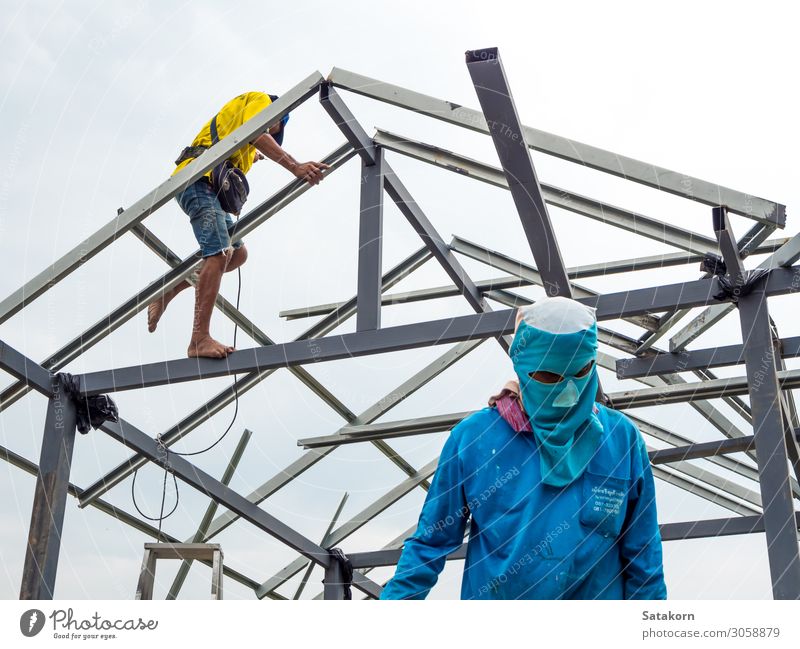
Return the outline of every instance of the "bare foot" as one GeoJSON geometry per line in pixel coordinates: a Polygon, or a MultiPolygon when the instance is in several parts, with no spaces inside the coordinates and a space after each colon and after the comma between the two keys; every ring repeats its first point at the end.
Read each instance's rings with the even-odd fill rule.
{"type": "Polygon", "coordinates": [[[232,346],[228,346],[218,342],[209,335],[199,340],[190,342],[188,350],[188,357],[196,357],[223,358],[235,350],[232,346]]]}
{"type": "Polygon", "coordinates": [[[155,332],[158,323],[166,308],[166,303],[163,298],[159,298],[148,305],[147,309],[148,319],[148,332],[155,332]]]}

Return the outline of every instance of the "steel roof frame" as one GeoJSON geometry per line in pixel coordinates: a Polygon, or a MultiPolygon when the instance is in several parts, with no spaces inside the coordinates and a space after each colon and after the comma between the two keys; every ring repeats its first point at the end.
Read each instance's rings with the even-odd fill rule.
{"type": "MultiPolygon", "coordinates": [[[[598,321],[626,319],[645,330],[638,341],[603,325],[600,340],[631,356],[620,360],[603,353],[602,366],[650,387],[607,394],[611,407],[628,408],[690,401],[725,437],[719,441],[699,442],[632,415],[642,431],[672,446],[649,450],[655,476],[737,512],[739,517],[660,525],[664,540],[765,532],[774,598],[800,599],[800,551],[793,500],[800,488],[788,470],[800,471],[795,412],[789,391],[800,384],[798,370],[787,370],[780,359],[800,354],[798,338],[779,339],[767,312],[767,297],[794,293],[800,285],[800,237],[765,241],[776,228],[785,226],[783,205],[521,125],[496,48],[467,52],[466,59],[482,112],[335,68],[326,80],[316,71],[244,125],[115,218],[0,303],[0,322],[5,322],[128,230],[168,264],[170,270],[39,365],[0,340],[0,367],[19,380],[0,394],[0,412],[34,389],[49,399],[40,463],[36,464],[0,446],[0,458],[38,477],[20,597],[53,598],[66,496],[70,495],[161,541],[178,540],[99,498],[149,461],[165,468],[212,499],[191,541],[206,542],[242,517],[295,550],[301,556],[263,583],[225,567],[225,573],[253,590],[257,597],[285,598],[276,589],[305,568],[299,594],[315,563],[325,569],[325,598],[343,597],[339,566],[330,549],[418,486],[427,491],[437,458],[418,471],[387,444],[386,439],[446,430],[466,412],[382,423],[375,421],[490,337],[507,350],[514,327],[515,308],[493,310],[487,299],[508,307],[531,302],[508,290],[538,284],[550,294],[568,294],[598,309],[598,321]],[[84,490],[68,482],[75,431],[75,405],[55,373],[142,310],[153,298],[190,276],[199,259],[197,251],[183,260],[142,224],[144,219],[194,180],[318,92],[321,105],[348,141],[326,157],[331,173],[357,155],[362,165],[357,294],[348,301],[283,311],[284,318],[324,316],[294,341],[278,344],[220,295],[215,305],[258,345],[221,359],[182,359],[78,374],[81,395],[90,395],[218,376],[245,374],[155,440],[124,419],[100,429],[134,451],[134,455],[84,490]],[[338,432],[300,441],[306,452],[245,498],[226,486],[250,436],[247,431],[220,482],[167,448],[279,368],[287,368],[346,421],[338,432]],[[535,261],[535,267],[455,236],[448,245],[386,161],[386,150],[510,190],[535,261]],[[344,443],[372,442],[407,475],[405,480],[336,528],[344,499],[318,545],[258,507],[261,503],[344,443]],[[744,344],[685,351],[686,345],[735,307],[734,297],[715,298],[721,287],[717,277],[602,295],[573,284],[574,279],[696,262],[720,249],[732,274],[743,270],[741,259],[751,254],[771,254],[758,266],[771,272],[739,301],[744,344]],[[716,239],[538,181],[529,148],[713,207],[716,239]],[[440,344],[454,344],[447,351],[358,416],[302,368],[302,364],[440,344]],[[502,166],[498,167],[379,129],[370,138],[333,87],[384,102],[492,136],[502,166]],[[671,245],[680,252],[565,269],[548,212],[547,204],[671,245]],[[476,314],[381,329],[380,306],[462,295],[476,314]],[[383,192],[391,198],[421,238],[424,246],[381,276],[383,192]],[[392,295],[385,292],[433,257],[454,284],[392,295]],[[495,266],[510,275],[476,283],[461,265],[455,253],[495,266]],[[701,460],[759,482],[760,495],[688,461],[701,460]],[[696,306],[706,310],[671,339],[669,353],[652,346],[696,306]],[[748,436],[708,401],[724,398],[755,432],[748,436]],[[739,242],[733,241],[726,211],[753,219],[756,223],[739,242]],[[717,380],[708,368],[745,363],[747,376],[717,380]],[[356,315],[356,332],[330,337],[330,330],[356,315]],[[757,461],[755,468],[725,455],[740,452],[757,461]],[[693,370],[702,381],[690,384],[679,374],[693,370]],[[228,509],[214,518],[217,503],[228,509]],[[750,394],[750,406],[736,396],[750,394]]],[[[395,564],[410,528],[380,551],[350,554],[355,570],[353,586],[376,598],[382,587],[364,575],[374,566],[395,564]]],[[[294,180],[240,219],[233,238],[242,238],[309,189],[294,180]]],[[[184,565],[169,594],[175,598],[187,570],[184,565]]],[[[464,558],[464,547],[448,558],[464,558]]]]}

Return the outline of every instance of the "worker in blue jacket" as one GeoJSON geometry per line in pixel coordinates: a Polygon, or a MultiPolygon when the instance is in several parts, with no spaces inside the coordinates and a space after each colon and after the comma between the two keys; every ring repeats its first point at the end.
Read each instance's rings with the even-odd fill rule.
{"type": "Polygon", "coordinates": [[[452,429],[445,444],[414,535],[406,539],[396,571],[381,593],[381,599],[424,599],[437,580],[448,555],[462,545],[469,520],[469,534],[461,592],[461,599],[667,599],[653,477],[644,441],[635,425],[623,414],[594,401],[597,390],[597,327],[594,310],[566,297],[545,298],[519,311],[510,353],[520,390],[511,385],[488,407],[469,415],[452,429]]]}

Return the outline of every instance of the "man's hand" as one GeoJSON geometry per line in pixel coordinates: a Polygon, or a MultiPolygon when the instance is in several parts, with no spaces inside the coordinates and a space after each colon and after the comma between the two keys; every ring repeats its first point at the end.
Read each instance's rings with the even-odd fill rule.
{"type": "Polygon", "coordinates": [[[257,150],[266,157],[274,161],[292,173],[298,178],[307,182],[311,185],[317,185],[323,179],[323,171],[330,168],[328,164],[312,161],[304,163],[299,163],[287,152],[280,147],[271,135],[264,133],[257,138],[253,143],[257,150]]]}
{"type": "Polygon", "coordinates": [[[323,170],[330,168],[331,167],[327,164],[312,161],[295,165],[292,171],[297,178],[307,181],[311,185],[317,185],[323,178],[323,170]]]}

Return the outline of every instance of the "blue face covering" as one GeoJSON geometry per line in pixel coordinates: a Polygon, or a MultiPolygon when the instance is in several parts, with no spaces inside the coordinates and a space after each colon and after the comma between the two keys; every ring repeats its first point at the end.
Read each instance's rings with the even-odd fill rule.
{"type": "Polygon", "coordinates": [[[594,411],[598,380],[596,363],[584,377],[575,375],[591,361],[596,360],[597,348],[597,327],[595,322],[590,328],[575,332],[555,334],[537,328],[521,320],[509,352],[520,384],[521,397],[540,451],[542,480],[546,484],[559,487],[570,483],[582,474],[599,445],[603,429],[594,411]],[[537,371],[545,371],[560,375],[564,378],[556,383],[544,383],[532,378],[531,374],[537,371]]]}

